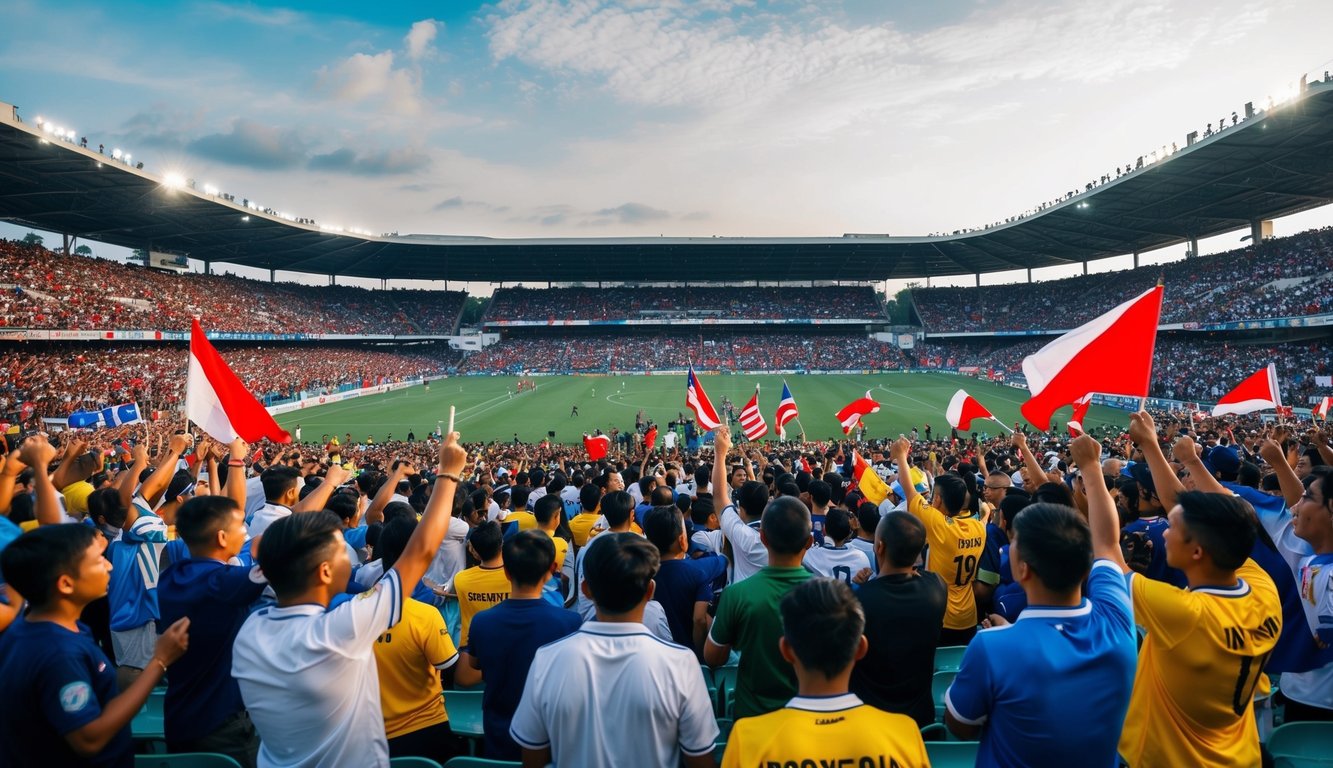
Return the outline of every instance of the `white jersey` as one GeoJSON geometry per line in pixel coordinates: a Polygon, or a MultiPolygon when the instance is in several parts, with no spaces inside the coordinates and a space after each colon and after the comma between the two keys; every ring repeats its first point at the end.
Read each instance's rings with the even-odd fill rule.
{"type": "Polygon", "coordinates": [[[851,586],[853,577],[862,570],[869,567],[865,554],[861,551],[845,545],[836,547],[827,544],[822,546],[809,548],[803,559],[803,564],[819,576],[841,580],[851,586]]]}
{"type": "Polygon", "coordinates": [[[733,566],[733,583],[739,583],[768,565],[768,554],[766,548],[762,542],[758,528],[758,520],[749,525],[742,521],[734,505],[729,505],[722,511],[721,526],[725,537],[731,542],[734,559],[733,566]]]}
{"type": "MultiPolygon", "coordinates": [[[[1303,608],[1310,632],[1324,644],[1333,643],[1333,554],[1307,556],[1301,559],[1295,574],[1303,608]]],[[[1333,710],[1333,664],[1303,673],[1282,673],[1281,688],[1284,695],[1294,701],[1314,707],[1333,710]]]]}

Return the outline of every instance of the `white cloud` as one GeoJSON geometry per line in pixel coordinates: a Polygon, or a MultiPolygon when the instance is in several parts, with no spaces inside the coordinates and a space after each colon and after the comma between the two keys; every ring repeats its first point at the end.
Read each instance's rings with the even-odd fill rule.
{"type": "Polygon", "coordinates": [[[439,24],[433,18],[414,22],[405,38],[408,58],[413,61],[419,61],[429,52],[429,48],[436,38],[439,24]]]}
{"type": "Polygon", "coordinates": [[[430,55],[432,45],[437,36],[439,23],[431,18],[414,23],[403,40],[406,58],[412,67],[396,67],[396,53],[392,49],[373,53],[356,53],[332,65],[320,68],[316,73],[316,89],[339,101],[355,103],[370,100],[380,101],[394,114],[414,116],[423,113],[422,92],[423,75],[420,63],[430,55]]]}

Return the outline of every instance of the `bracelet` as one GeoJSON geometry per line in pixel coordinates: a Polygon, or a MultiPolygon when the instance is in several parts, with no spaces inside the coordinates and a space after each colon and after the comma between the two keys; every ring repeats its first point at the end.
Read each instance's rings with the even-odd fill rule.
{"type": "Polygon", "coordinates": [[[159,658],[154,656],[151,660],[155,662],[162,668],[163,674],[166,674],[168,670],[168,665],[159,658]]]}
{"type": "Polygon", "coordinates": [[[441,472],[437,474],[437,478],[451,480],[458,484],[462,484],[462,480],[460,476],[456,474],[445,472],[441,472]]]}
{"type": "Polygon", "coordinates": [[[235,466],[239,467],[241,466],[245,466],[245,462],[242,460],[230,460],[227,462],[228,466],[235,466]]]}

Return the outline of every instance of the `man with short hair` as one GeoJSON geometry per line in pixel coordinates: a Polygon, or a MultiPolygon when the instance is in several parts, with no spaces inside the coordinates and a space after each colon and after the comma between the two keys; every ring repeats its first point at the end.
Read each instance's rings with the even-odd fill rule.
{"type": "Polygon", "coordinates": [[[824,529],[825,521],[832,495],[832,490],[830,485],[822,480],[811,480],[806,488],[811,506],[812,534],[814,538],[814,546],[818,547],[824,544],[825,534],[824,529]]]}
{"type": "Polygon", "coordinates": [[[780,603],[783,634],[778,642],[781,656],[794,667],[799,691],[780,710],[735,722],[722,762],[724,768],[783,765],[857,765],[896,766],[900,768],[927,767],[930,762],[917,724],[905,715],[885,713],[863,701],[848,689],[854,663],[866,654],[865,618],[848,585],[832,579],[815,578],[795,586],[780,603]]]}
{"type": "MultiPolygon", "coordinates": [[[[869,644],[867,654],[856,662],[850,681],[850,690],[867,703],[880,709],[911,716],[921,728],[935,721],[932,681],[937,643],[947,605],[947,586],[939,575],[930,571],[917,571],[914,566],[927,543],[924,525],[910,513],[897,511],[880,518],[875,530],[874,550],[878,565],[878,576],[863,584],[857,594],[865,614],[865,634],[869,644]]],[[[879,512],[867,503],[877,518],[879,512]]]]}
{"type": "Polygon", "coordinates": [[[420,581],[449,529],[454,498],[468,456],[453,432],[441,444],[436,486],[421,520],[397,561],[371,589],[328,610],[332,597],[346,590],[352,572],[338,518],[330,512],[299,513],[278,519],[262,537],[259,553],[261,567],[277,596],[278,604],[252,614],[243,626],[233,649],[232,671],[261,739],[259,765],[386,765],[389,759],[373,651],[376,640],[400,621],[406,592],[420,581]]]}
{"type": "Polygon", "coordinates": [[[817,575],[838,579],[851,586],[854,577],[869,569],[862,551],[848,547],[848,542],[852,537],[851,515],[839,507],[827,511],[825,525],[824,545],[812,546],[805,554],[802,564],[817,575]]]}
{"type": "MultiPolygon", "coordinates": [[[[797,692],[795,673],[778,652],[778,640],[783,634],[778,607],[782,599],[792,588],[810,578],[812,574],[802,566],[802,559],[811,542],[809,510],[796,497],[781,497],[768,504],[761,519],[760,537],[768,553],[768,564],[743,582],[733,584],[724,591],[704,648],[704,661],[714,668],[726,663],[734,646],[741,654],[737,678],[735,715],[737,719],[773,711],[782,707],[797,692]]],[[[730,448],[730,432],[722,426],[713,434],[720,457],[730,448]]],[[[720,500],[726,501],[725,483],[718,483],[720,500]]]]}
{"type": "Polygon", "coordinates": [[[540,499],[535,504],[533,513],[539,529],[550,537],[556,549],[556,567],[558,572],[563,567],[569,544],[566,539],[556,536],[556,531],[560,523],[563,504],[557,494],[549,494],[540,499]]]}
{"type": "Polygon", "coordinates": [[[601,502],[601,490],[596,484],[588,482],[579,491],[580,512],[568,521],[573,542],[576,548],[581,548],[587,544],[599,516],[598,510],[601,502]]]}
{"type": "Polygon", "coordinates": [[[13,540],[0,556],[0,568],[4,582],[28,600],[28,615],[17,618],[0,636],[0,688],[9,706],[0,721],[0,757],[5,765],[21,768],[90,764],[130,768],[134,752],[129,723],[146,702],[152,690],[188,646],[189,619],[177,621],[156,641],[150,663],[125,691],[118,692],[114,669],[79,618],[87,604],[107,593],[111,566],[103,555],[107,541],[91,525],[44,525],[13,540]]]}
{"type": "Polygon", "coordinates": [[[472,556],[479,564],[461,571],[454,579],[453,587],[457,597],[460,615],[460,649],[466,653],[469,649],[470,625],[476,616],[509,598],[509,579],[504,570],[502,557],[503,537],[499,525],[488,521],[477,526],[468,537],[467,546],[472,556]]]}
{"type": "Polygon", "coordinates": [[[555,548],[549,538],[539,532],[530,531],[517,534],[503,544],[504,571],[511,584],[509,597],[502,603],[476,616],[471,626],[471,644],[464,655],[456,680],[463,684],[473,684],[483,679],[487,683],[483,696],[484,756],[498,760],[517,760],[521,758],[520,746],[509,736],[510,724],[523,692],[528,673],[538,649],[578,630],[582,622],[578,614],[552,605],[541,597],[543,588],[554,572],[555,548]]]}
{"type": "MultiPolygon", "coordinates": [[[[1091,483],[1088,492],[1087,521],[1072,507],[1043,502],[1026,507],[1015,517],[1010,551],[1014,576],[1026,592],[1030,606],[1012,626],[994,614],[966,650],[957,677],[946,694],[946,724],[961,739],[981,738],[978,766],[1021,766],[1114,765],[1121,725],[1130,700],[1136,649],[1133,611],[1123,574],[1126,569],[1119,549],[1118,518],[1105,483],[1091,483]],[[1070,721],[1082,724],[1077,730],[1068,728],[1070,721]]],[[[1099,473],[1101,447],[1092,437],[1082,434],[1070,447],[1081,471],[1099,473]]]]}
{"type": "Polygon", "coordinates": [[[922,521],[927,531],[928,555],[927,568],[944,578],[949,590],[949,606],[939,640],[941,647],[967,645],[976,632],[977,620],[976,602],[972,585],[985,544],[985,527],[966,508],[967,490],[964,481],[956,475],[945,474],[936,478],[932,500],[929,504],[912,483],[910,459],[910,443],[901,437],[891,446],[891,454],[898,467],[899,482],[904,492],[908,511],[922,521]]]}
{"type": "Polygon", "coordinates": [[[644,518],[645,537],[659,550],[660,566],[655,581],[654,601],[662,605],[675,642],[698,653],[702,652],[709,625],[708,608],[714,597],[714,582],[726,573],[727,563],[726,558],[714,556],[687,558],[688,542],[683,515],[675,505],[654,507],[644,518]]]}
{"type": "Polygon", "coordinates": [[[583,588],[596,604],[597,617],[577,632],[542,648],[535,656],[510,727],[510,736],[522,747],[524,766],[564,765],[599,768],[623,765],[630,754],[643,764],[703,768],[714,765],[712,751],[719,732],[695,655],[686,648],[654,639],[642,623],[645,607],[651,600],[659,561],[655,547],[635,534],[605,532],[588,549],[584,564],[587,575],[583,588]],[[615,685],[588,685],[588,669],[596,669],[600,679],[617,681],[615,685]]]}

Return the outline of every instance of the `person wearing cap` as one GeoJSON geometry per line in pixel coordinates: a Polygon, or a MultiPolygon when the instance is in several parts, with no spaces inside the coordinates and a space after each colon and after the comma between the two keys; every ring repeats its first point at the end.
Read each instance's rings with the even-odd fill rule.
{"type": "Polygon", "coordinates": [[[976,632],[978,619],[973,583],[984,550],[986,531],[985,526],[965,508],[967,491],[965,482],[956,475],[946,474],[936,478],[931,503],[911,484],[910,445],[904,437],[892,444],[892,455],[898,466],[899,477],[907,502],[907,510],[926,526],[928,546],[928,569],[940,575],[949,587],[949,603],[939,641],[941,647],[967,645],[976,632]]]}

